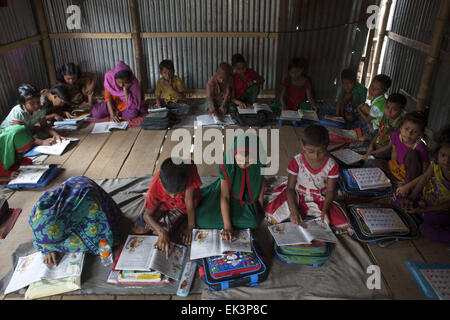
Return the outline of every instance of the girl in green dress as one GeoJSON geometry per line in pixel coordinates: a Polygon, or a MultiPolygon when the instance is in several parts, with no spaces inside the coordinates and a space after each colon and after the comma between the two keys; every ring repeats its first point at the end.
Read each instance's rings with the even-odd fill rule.
{"type": "Polygon", "coordinates": [[[263,212],[264,179],[261,173],[263,167],[262,158],[264,152],[260,145],[258,137],[246,134],[238,136],[234,140],[233,145],[227,152],[224,157],[223,163],[219,167],[220,179],[206,187],[202,188],[202,199],[196,210],[196,223],[199,228],[204,229],[223,229],[222,239],[231,241],[235,240],[234,229],[256,229],[259,225],[259,212],[263,212]]]}

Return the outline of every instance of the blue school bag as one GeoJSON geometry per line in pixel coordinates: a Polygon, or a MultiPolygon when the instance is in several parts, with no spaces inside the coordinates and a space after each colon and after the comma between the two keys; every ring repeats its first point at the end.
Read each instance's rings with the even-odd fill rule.
{"type": "Polygon", "coordinates": [[[343,169],[339,175],[338,184],[342,192],[346,194],[351,196],[366,197],[380,197],[389,195],[393,193],[392,186],[384,188],[380,188],[365,190],[360,190],[360,189],[355,179],[351,175],[348,171],[348,169],[343,169]]]}
{"type": "Polygon", "coordinates": [[[267,279],[268,273],[268,269],[262,257],[259,253],[259,249],[256,249],[256,242],[252,239],[253,248],[251,253],[245,252],[230,252],[225,255],[209,257],[201,259],[201,266],[199,269],[199,273],[201,278],[207,285],[210,290],[215,291],[225,290],[232,287],[245,286],[256,286],[267,279]]]}
{"type": "Polygon", "coordinates": [[[6,188],[14,190],[29,189],[43,189],[47,187],[56,177],[59,174],[60,170],[57,165],[49,165],[49,169],[43,174],[39,181],[35,184],[18,184],[10,185],[7,183],[3,185],[6,188]]]}

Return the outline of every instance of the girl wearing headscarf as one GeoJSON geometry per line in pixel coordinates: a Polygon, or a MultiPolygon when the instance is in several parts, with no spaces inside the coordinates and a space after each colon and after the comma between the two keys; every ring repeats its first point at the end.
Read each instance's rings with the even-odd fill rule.
{"type": "Polygon", "coordinates": [[[142,104],[142,99],[140,87],[137,79],[134,75],[129,66],[122,61],[119,61],[114,70],[108,71],[105,75],[104,87],[105,89],[105,101],[104,101],[93,106],[92,113],[92,117],[99,119],[109,117],[111,121],[119,122],[121,117],[130,119],[134,119],[146,111],[142,104]]]}
{"type": "Polygon", "coordinates": [[[196,223],[199,228],[204,229],[223,229],[222,238],[226,240],[234,240],[234,229],[256,229],[259,225],[259,213],[263,210],[264,179],[261,173],[263,166],[261,161],[262,149],[257,136],[247,134],[238,136],[234,140],[233,145],[227,152],[224,157],[223,163],[219,167],[220,179],[208,186],[202,189],[202,199],[196,210],[196,223]]]}
{"type": "Polygon", "coordinates": [[[22,165],[31,165],[32,163],[31,159],[22,156],[31,149],[35,142],[29,130],[24,125],[16,125],[5,128],[0,134],[0,181],[7,181],[15,179],[18,174],[18,168],[22,165]]]}
{"type": "Polygon", "coordinates": [[[72,177],[56,188],[43,194],[33,208],[29,221],[33,234],[33,243],[35,248],[45,255],[44,263],[51,265],[57,265],[58,253],[77,252],[87,252],[94,255],[99,255],[99,244],[102,239],[106,239],[108,244],[112,247],[119,242],[119,224],[122,223],[123,213],[111,197],[93,181],[85,177],[72,177]]]}

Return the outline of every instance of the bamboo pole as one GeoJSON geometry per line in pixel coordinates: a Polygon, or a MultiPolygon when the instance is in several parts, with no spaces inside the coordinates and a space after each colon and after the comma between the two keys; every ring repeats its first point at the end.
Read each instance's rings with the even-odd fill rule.
{"type": "Polygon", "coordinates": [[[433,75],[436,69],[443,41],[448,24],[450,5],[450,0],[444,0],[442,3],[437,21],[436,22],[434,30],[434,34],[429,55],[427,56],[418,96],[417,109],[424,111],[429,101],[431,93],[431,87],[433,75]]]}
{"type": "Polygon", "coordinates": [[[366,85],[366,80],[372,52],[374,41],[375,30],[374,28],[369,31],[368,40],[367,46],[365,51],[365,55],[362,73],[361,82],[365,87],[366,85]]]}
{"type": "Polygon", "coordinates": [[[380,62],[381,53],[383,46],[386,33],[386,30],[390,12],[390,9],[392,4],[392,0],[386,0],[384,4],[384,7],[382,19],[377,39],[377,43],[375,51],[373,63],[372,67],[371,76],[370,78],[372,79],[378,71],[379,66],[380,62]]]}
{"type": "Polygon", "coordinates": [[[54,63],[54,59],[51,46],[47,25],[45,18],[42,2],[41,0],[33,0],[32,2],[39,29],[47,67],[49,77],[50,81],[50,85],[54,85],[57,81],[56,76],[56,71],[54,63]]]}
{"type": "Polygon", "coordinates": [[[146,87],[147,77],[144,78],[144,71],[142,43],[141,39],[138,10],[137,7],[136,0],[129,0],[129,4],[132,22],[132,34],[131,34],[134,44],[135,51],[136,67],[137,78],[142,87],[146,87]]]}

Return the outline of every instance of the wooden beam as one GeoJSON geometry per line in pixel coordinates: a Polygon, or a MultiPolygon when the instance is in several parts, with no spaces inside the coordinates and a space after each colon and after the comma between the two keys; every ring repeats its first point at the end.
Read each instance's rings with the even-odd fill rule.
{"type": "Polygon", "coordinates": [[[450,1],[447,0],[442,2],[438,18],[437,19],[434,30],[434,34],[431,46],[430,51],[426,60],[424,70],[418,95],[418,101],[417,108],[424,111],[429,102],[431,94],[433,76],[437,66],[445,34],[446,34],[448,25],[450,6],[450,1]]]}
{"type": "Polygon", "coordinates": [[[37,21],[40,32],[41,39],[44,52],[47,68],[50,81],[50,85],[54,85],[57,81],[56,76],[56,71],[54,63],[54,59],[51,46],[48,30],[43,7],[42,0],[33,0],[32,2],[34,11],[37,21]]]}
{"type": "Polygon", "coordinates": [[[59,33],[55,34],[51,34],[49,35],[50,39],[132,39],[132,33],[59,33]]]}
{"type": "Polygon", "coordinates": [[[37,35],[29,38],[14,42],[4,45],[0,46],[0,54],[16,49],[20,47],[25,46],[32,43],[37,42],[42,40],[41,35],[37,35]]]}
{"type": "MultiPolygon", "coordinates": [[[[276,59],[275,82],[275,93],[276,95],[281,92],[281,88],[282,78],[285,71],[281,68],[283,68],[283,62],[285,55],[285,44],[287,35],[282,33],[279,37],[277,48],[276,59]]],[[[278,28],[278,32],[282,32],[286,30],[286,28],[288,1],[279,1],[279,7],[278,28]]]]}
{"type": "MultiPolygon", "coordinates": [[[[422,42],[417,41],[400,35],[393,32],[389,31],[387,35],[389,39],[409,47],[425,53],[429,54],[431,50],[431,46],[422,42]]],[[[445,51],[441,49],[439,59],[445,61],[450,61],[450,52],[445,51]]]]}
{"type": "Polygon", "coordinates": [[[141,38],[139,18],[137,5],[135,0],[129,0],[129,4],[132,21],[132,37],[134,44],[135,52],[136,68],[136,72],[137,78],[141,86],[142,87],[146,87],[147,77],[144,78],[144,70],[142,43],[141,38]],[[145,83],[142,82],[145,81],[145,83]]]}
{"type": "Polygon", "coordinates": [[[377,39],[377,43],[375,51],[370,80],[372,80],[372,79],[378,71],[378,67],[379,67],[382,48],[383,48],[384,40],[386,33],[387,24],[390,12],[390,9],[392,4],[392,0],[385,0],[383,14],[381,23],[377,39]]]}

